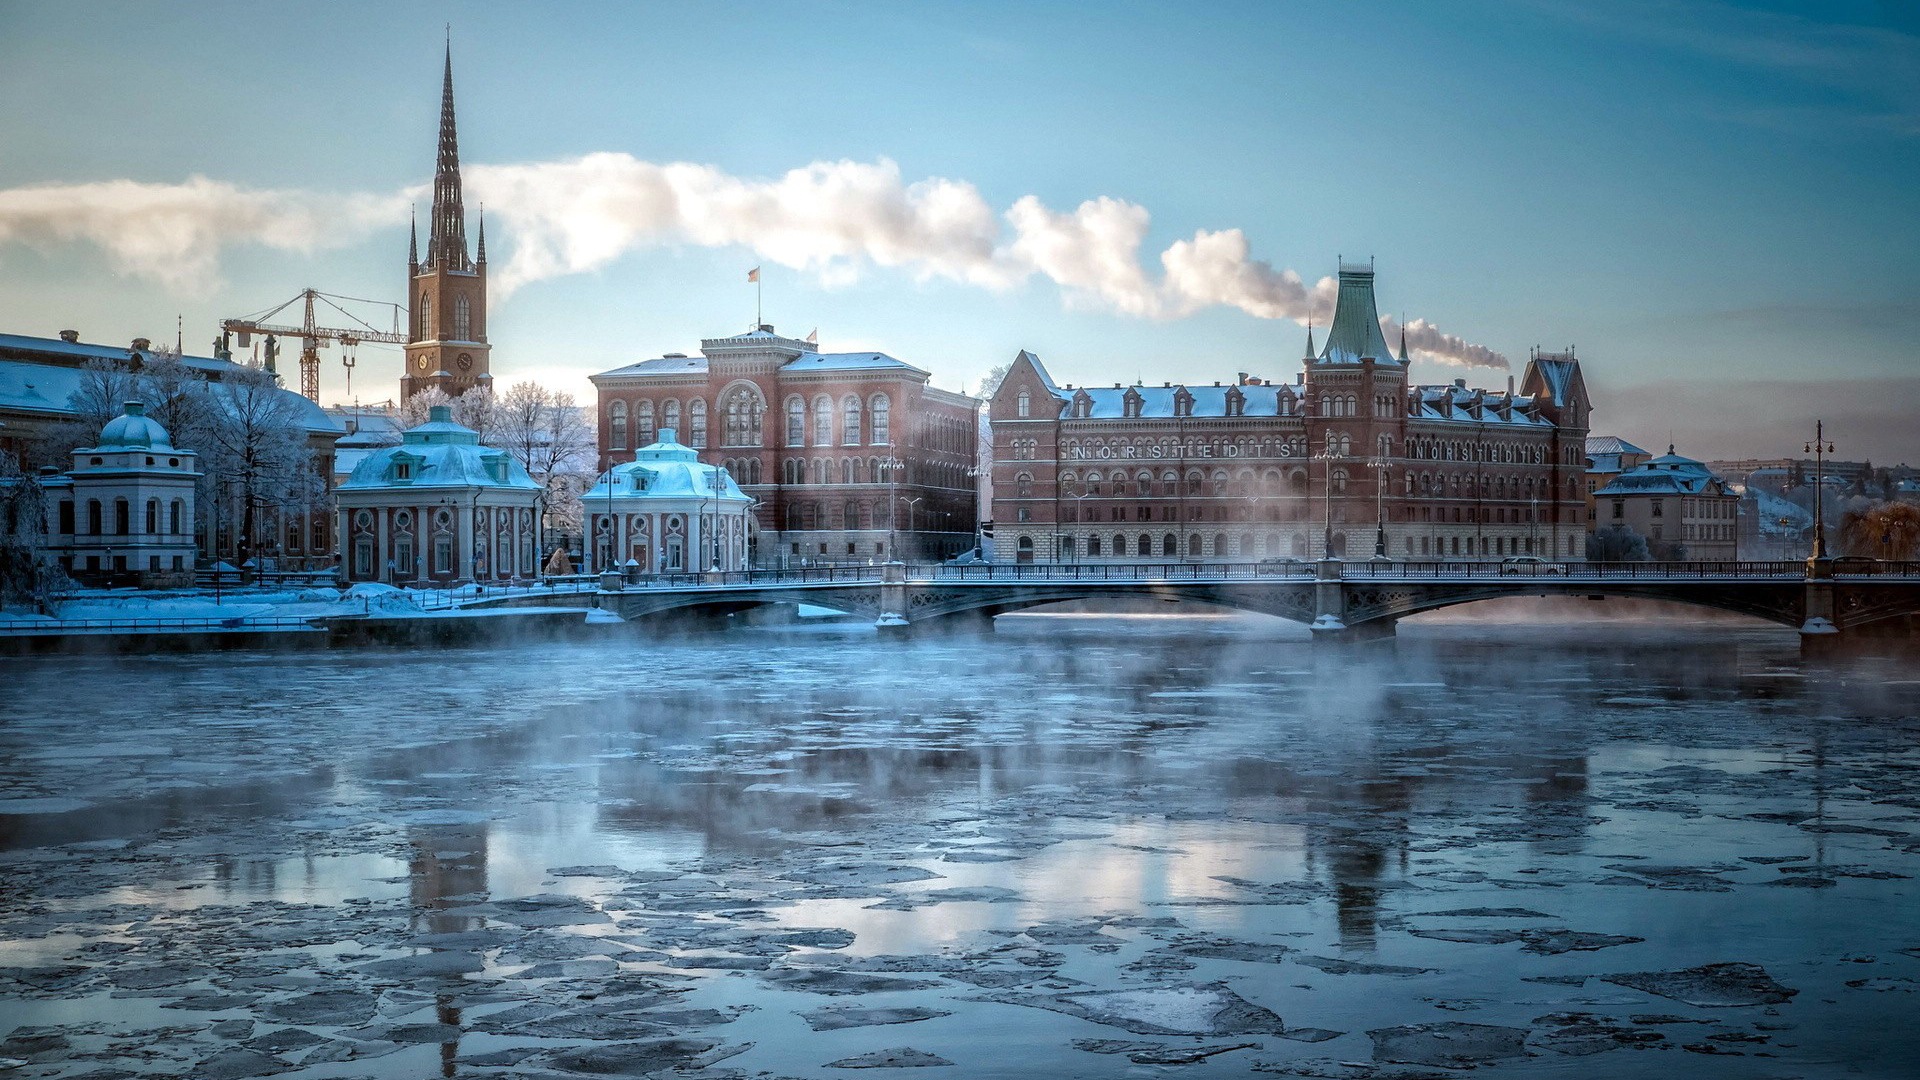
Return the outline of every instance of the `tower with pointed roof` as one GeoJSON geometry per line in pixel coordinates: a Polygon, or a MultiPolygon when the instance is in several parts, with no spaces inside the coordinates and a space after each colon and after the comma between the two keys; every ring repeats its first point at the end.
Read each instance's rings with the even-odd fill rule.
{"type": "Polygon", "coordinates": [[[408,266],[409,334],[400,394],[403,401],[429,387],[437,387],[454,397],[474,389],[491,390],[490,349],[486,335],[487,301],[484,221],[479,224],[477,251],[469,256],[458,150],[449,43],[445,63],[433,197],[424,259],[420,258],[417,225],[410,232],[408,266]]]}

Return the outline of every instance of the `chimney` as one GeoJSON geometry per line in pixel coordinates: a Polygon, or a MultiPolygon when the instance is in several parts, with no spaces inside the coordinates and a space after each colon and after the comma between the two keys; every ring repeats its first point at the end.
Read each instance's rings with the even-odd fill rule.
{"type": "Polygon", "coordinates": [[[1457,389],[1464,390],[1466,389],[1466,384],[1464,378],[1456,378],[1454,381],[1454,385],[1457,389]]]}
{"type": "Polygon", "coordinates": [[[1515,394],[1515,377],[1511,374],[1509,374],[1508,381],[1507,393],[1510,398],[1515,394]]]}
{"type": "Polygon", "coordinates": [[[78,343],[78,331],[69,329],[67,330],[61,330],[58,335],[60,340],[67,343],[78,343]]]}
{"type": "Polygon", "coordinates": [[[137,351],[146,351],[151,347],[150,339],[143,337],[134,338],[131,344],[131,349],[137,351]]]}

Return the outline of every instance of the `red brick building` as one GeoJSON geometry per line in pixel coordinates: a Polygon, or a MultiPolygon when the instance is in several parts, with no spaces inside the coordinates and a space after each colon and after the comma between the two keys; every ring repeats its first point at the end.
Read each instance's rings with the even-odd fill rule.
{"type": "Polygon", "coordinates": [[[861,563],[895,557],[911,561],[949,558],[975,545],[978,502],[972,469],[977,448],[977,399],[928,386],[929,373],[880,352],[821,353],[814,342],[785,338],[764,324],[744,335],[702,340],[700,356],[673,353],[597,374],[600,468],[632,460],[634,451],[654,441],[659,430],[672,429],[709,464],[720,465],[755,501],[754,563],[761,566],[861,563]]]}
{"type": "Polygon", "coordinates": [[[1007,562],[1368,557],[1379,549],[1392,558],[1495,558],[1527,553],[1563,560],[1583,558],[1585,525],[1584,450],[1591,406],[1573,354],[1534,354],[1516,391],[1511,378],[1505,391],[1410,383],[1404,341],[1399,356],[1386,344],[1377,315],[1371,266],[1341,266],[1336,312],[1324,348],[1315,354],[1310,330],[1302,370],[1288,383],[1240,374],[1231,384],[1079,387],[1055,383],[1037,357],[1022,351],[991,400],[995,558],[1007,562]]]}

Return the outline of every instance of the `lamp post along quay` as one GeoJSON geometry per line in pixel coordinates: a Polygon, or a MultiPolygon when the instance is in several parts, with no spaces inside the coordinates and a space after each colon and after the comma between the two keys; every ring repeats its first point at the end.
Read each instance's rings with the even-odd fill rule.
{"type": "Polygon", "coordinates": [[[1811,554],[1808,560],[1809,575],[1823,577],[1831,575],[1831,562],[1827,552],[1824,524],[1824,505],[1823,500],[1825,483],[1824,458],[1835,451],[1834,444],[1824,436],[1824,420],[1816,420],[1816,438],[1805,445],[1805,452],[1813,453],[1816,458],[1814,521],[1814,530],[1811,554]]]}

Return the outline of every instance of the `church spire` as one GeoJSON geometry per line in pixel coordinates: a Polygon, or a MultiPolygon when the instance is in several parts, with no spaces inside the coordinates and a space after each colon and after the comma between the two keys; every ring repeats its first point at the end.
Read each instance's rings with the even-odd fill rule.
{"type": "Polygon", "coordinates": [[[484,266],[487,260],[485,244],[484,219],[484,204],[482,204],[477,215],[478,236],[475,261],[477,265],[484,266]]]}
{"type": "Polygon", "coordinates": [[[1409,363],[1409,356],[1407,340],[1406,325],[1403,313],[1400,322],[1400,352],[1399,359],[1402,364],[1409,363]]]}
{"type": "Polygon", "coordinates": [[[464,226],[464,214],[458,154],[451,63],[451,47],[449,38],[445,63],[439,136],[427,263],[436,268],[460,271],[470,270],[472,265],[468,258],[464,226]]]}
{"type": "Polygon", "coordinates": [[[410,274],[417,273],[419,261],[418,256],[417,233],[417,210],[410,206],[410,230],[408,262],[410,274]]]}
{"type": "Polygon", "coordinates": [[[1307,321],[1307,328],[1306,345],[1304,357],[1309,362],[1315,360],[1315,352],[1311,316],[1307,321]]]}

